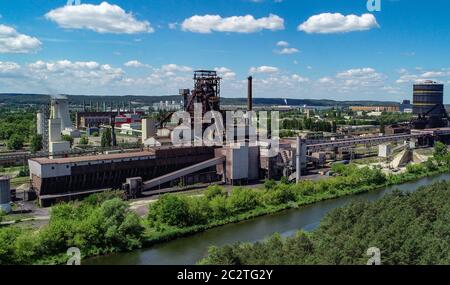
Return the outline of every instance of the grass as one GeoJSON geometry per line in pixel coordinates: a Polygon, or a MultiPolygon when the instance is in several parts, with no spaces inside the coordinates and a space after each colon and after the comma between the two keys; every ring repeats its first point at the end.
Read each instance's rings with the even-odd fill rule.
{"type": "Polygon", "coordinates": [[[18,187],[24,184],[29,183],[30,179],[28,176],[26,177],[18,177],[11,179],[11,187],[13,188],[18,187]]]}

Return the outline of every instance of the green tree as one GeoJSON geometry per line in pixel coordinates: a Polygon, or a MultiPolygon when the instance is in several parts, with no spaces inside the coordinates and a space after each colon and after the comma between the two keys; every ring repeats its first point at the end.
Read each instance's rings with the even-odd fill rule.
{"type": "Polygon", "coordinates": [[[434,148],[434,157],[437,158],[442,158],[446,156],[447,156],[448,152],[447,145],[439,141],[435,143],[434,148]]]}
{"type": "Polygon", "coordinates": [[[31,137],[30,148],[32,153],[35,153],[42,150],[43,146],[43,139],[42,135],[35,135],[31,137]]]}
{"type": "Polygon", "coordinates": [[[198,263],[204,265],[301,265],[305,264],[314,265],[365,265],[368,259],[366,250],[371,247],[376,247],[382,249],[382,265],[431,265],[435,264],[446,265],[450,264],[450,245],[446,234],[442,234],[450,231],[449,205],[450,193],[450,182],[443,181],[424,187],[412,193],[405,193],[397,190],[374,202],[363,201],[359,200],[329,212],[321,222],[318,228],[308,233],[301,231],[294,235],[283,239],[277,234],[260,242],[252,243],[238,243],[220,248],[214,247],[210,248],[207,257],[198,263]]]}
{"type": "Polygon", "coordinates": [[[89,140],[87,136],[82,136],[80,139],[79,144],[82,145],[87,145],[89,144],[89,140]]]}
{"type": "Polygon", "coordinates": [[[24,140],[22,137],[16,134],[13,134],[9,139],[7,143],[7,145],[8,149],[13,150],[19,150],[23,148],[24,140]]]}
{"type": "Polygon", "coordinates": [[[103,131],[101,137],[101,146],[104,147],[111,147],[112,145],[111,130],[108,128],[103,131]]]}
{"type": "Polygon", "coordinates": [[[74,142],[74,139],[69,135],[62,135],[62,140],[65,141],[69,142],[70,143],[70,147],[72,147],[74,142]]]}

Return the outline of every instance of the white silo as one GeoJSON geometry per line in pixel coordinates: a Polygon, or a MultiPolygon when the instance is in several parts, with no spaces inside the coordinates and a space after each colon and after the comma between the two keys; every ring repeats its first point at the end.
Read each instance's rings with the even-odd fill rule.
{"type": "Polygon", "coordinates": [[[1,176],[0,179],[0,209],[2,212],[9,213],[12,211],[10,203],[11,201],[10,182],[10,178],[5,176],[1,176]]]}
{"type": "Polygon", "coordinates": [[[45,122],[45,118],[43,113],[42,112],[38,112],[36,116],[37,134],[40,135],[44,135],[45,122]]]}
{"type": "Polygon", "coordinates": [[[72,128],[72,124],[69,111],[69,106],[68,99],[64,97],[53,97],[51,101],[51,118],[53,119],[57,119],[55,118],[61,119],[61,129],[63,130],[68,128],[72,128]]]}

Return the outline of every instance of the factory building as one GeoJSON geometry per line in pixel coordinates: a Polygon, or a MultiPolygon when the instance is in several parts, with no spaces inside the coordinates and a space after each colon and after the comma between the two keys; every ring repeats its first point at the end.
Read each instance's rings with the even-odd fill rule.
{"type": "MultiPolygon", "coordinates": [[[[214,148],[208,147],[192,147],[188,148],[162,148],[132,153],[125,153],[52,159],[44,158],[29,159],[29,165],[32,187],[38,196],[41,204],[47,206],[55,202],[78,197],[106,189],[120,189],[122,184],[130,177],[141,177],[144,181],[155,178],[206,160],[214,158],[214,148]]],[[[217,176],[209,174],[205,177],[200,174],[190,180],[201,182],[212,180],[217,180],[217,176]]]]}
{"type": "Polygon", "coordinates": [[[48,145],[49,149],[49,153],[52,155],[58,153],[65,152],[69,150],[70,150],[70,142],[66,141],[63,140],[61,134],[62,133],[61,126],[62,121],[58,118],[52,118],[48,120],[48,138],[49,142],[48,145]]]}
{"type": "Polygon", "coordinates": [[[76,125],[77,129],[82,129],[86,128],[95,127],[97,128],[102,125],[109,125],[111,121],[111,117],[117,115],[117,112],[77,112],[76,115],[76,125]]]}
{"type": "Polygon", "coordinates": [[[412,113],[413,111],[413,105],[412,105],[410,100],[403,100],[403,101],[400,106],[400,112],[407,113],[412,113]]]}
{"type": "Polygon", "coordinates": [[[398,106],[351,106],[350,109],[352,111],[357,112],[361,111],[366,112],[398,112],[400,111],[400,107],[398,106]]]}

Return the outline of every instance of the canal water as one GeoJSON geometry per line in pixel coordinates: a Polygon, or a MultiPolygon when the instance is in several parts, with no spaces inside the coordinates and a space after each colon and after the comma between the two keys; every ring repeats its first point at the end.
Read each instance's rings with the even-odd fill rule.
{"type": "Polygon", "coordinates": [[[331,210],[345,205],[354,200],[361,200],[372,201],[377,200],[396,189],[411,193],[421,187],[437,181],[450,179],[450,174],[446,173],[435,177],[424,178],[414,182],[402,184],[357,195],[353,195],[320,202],[310,205],[277,213],[272,215],[264,216],[235,224],[231,224],[212,229],[187,237],[174,240],[147,248],[126,253],[115,254],[86,260],[83,264],[90,265],[191,265],[195,264],[206,255],[209,246],[221,246],[238,242],[253,242],[262,240],[275,233],[279,233],[285,237],[293,234],[299,229],[310,231],[316,228],[327,213],[331,210]]]}

